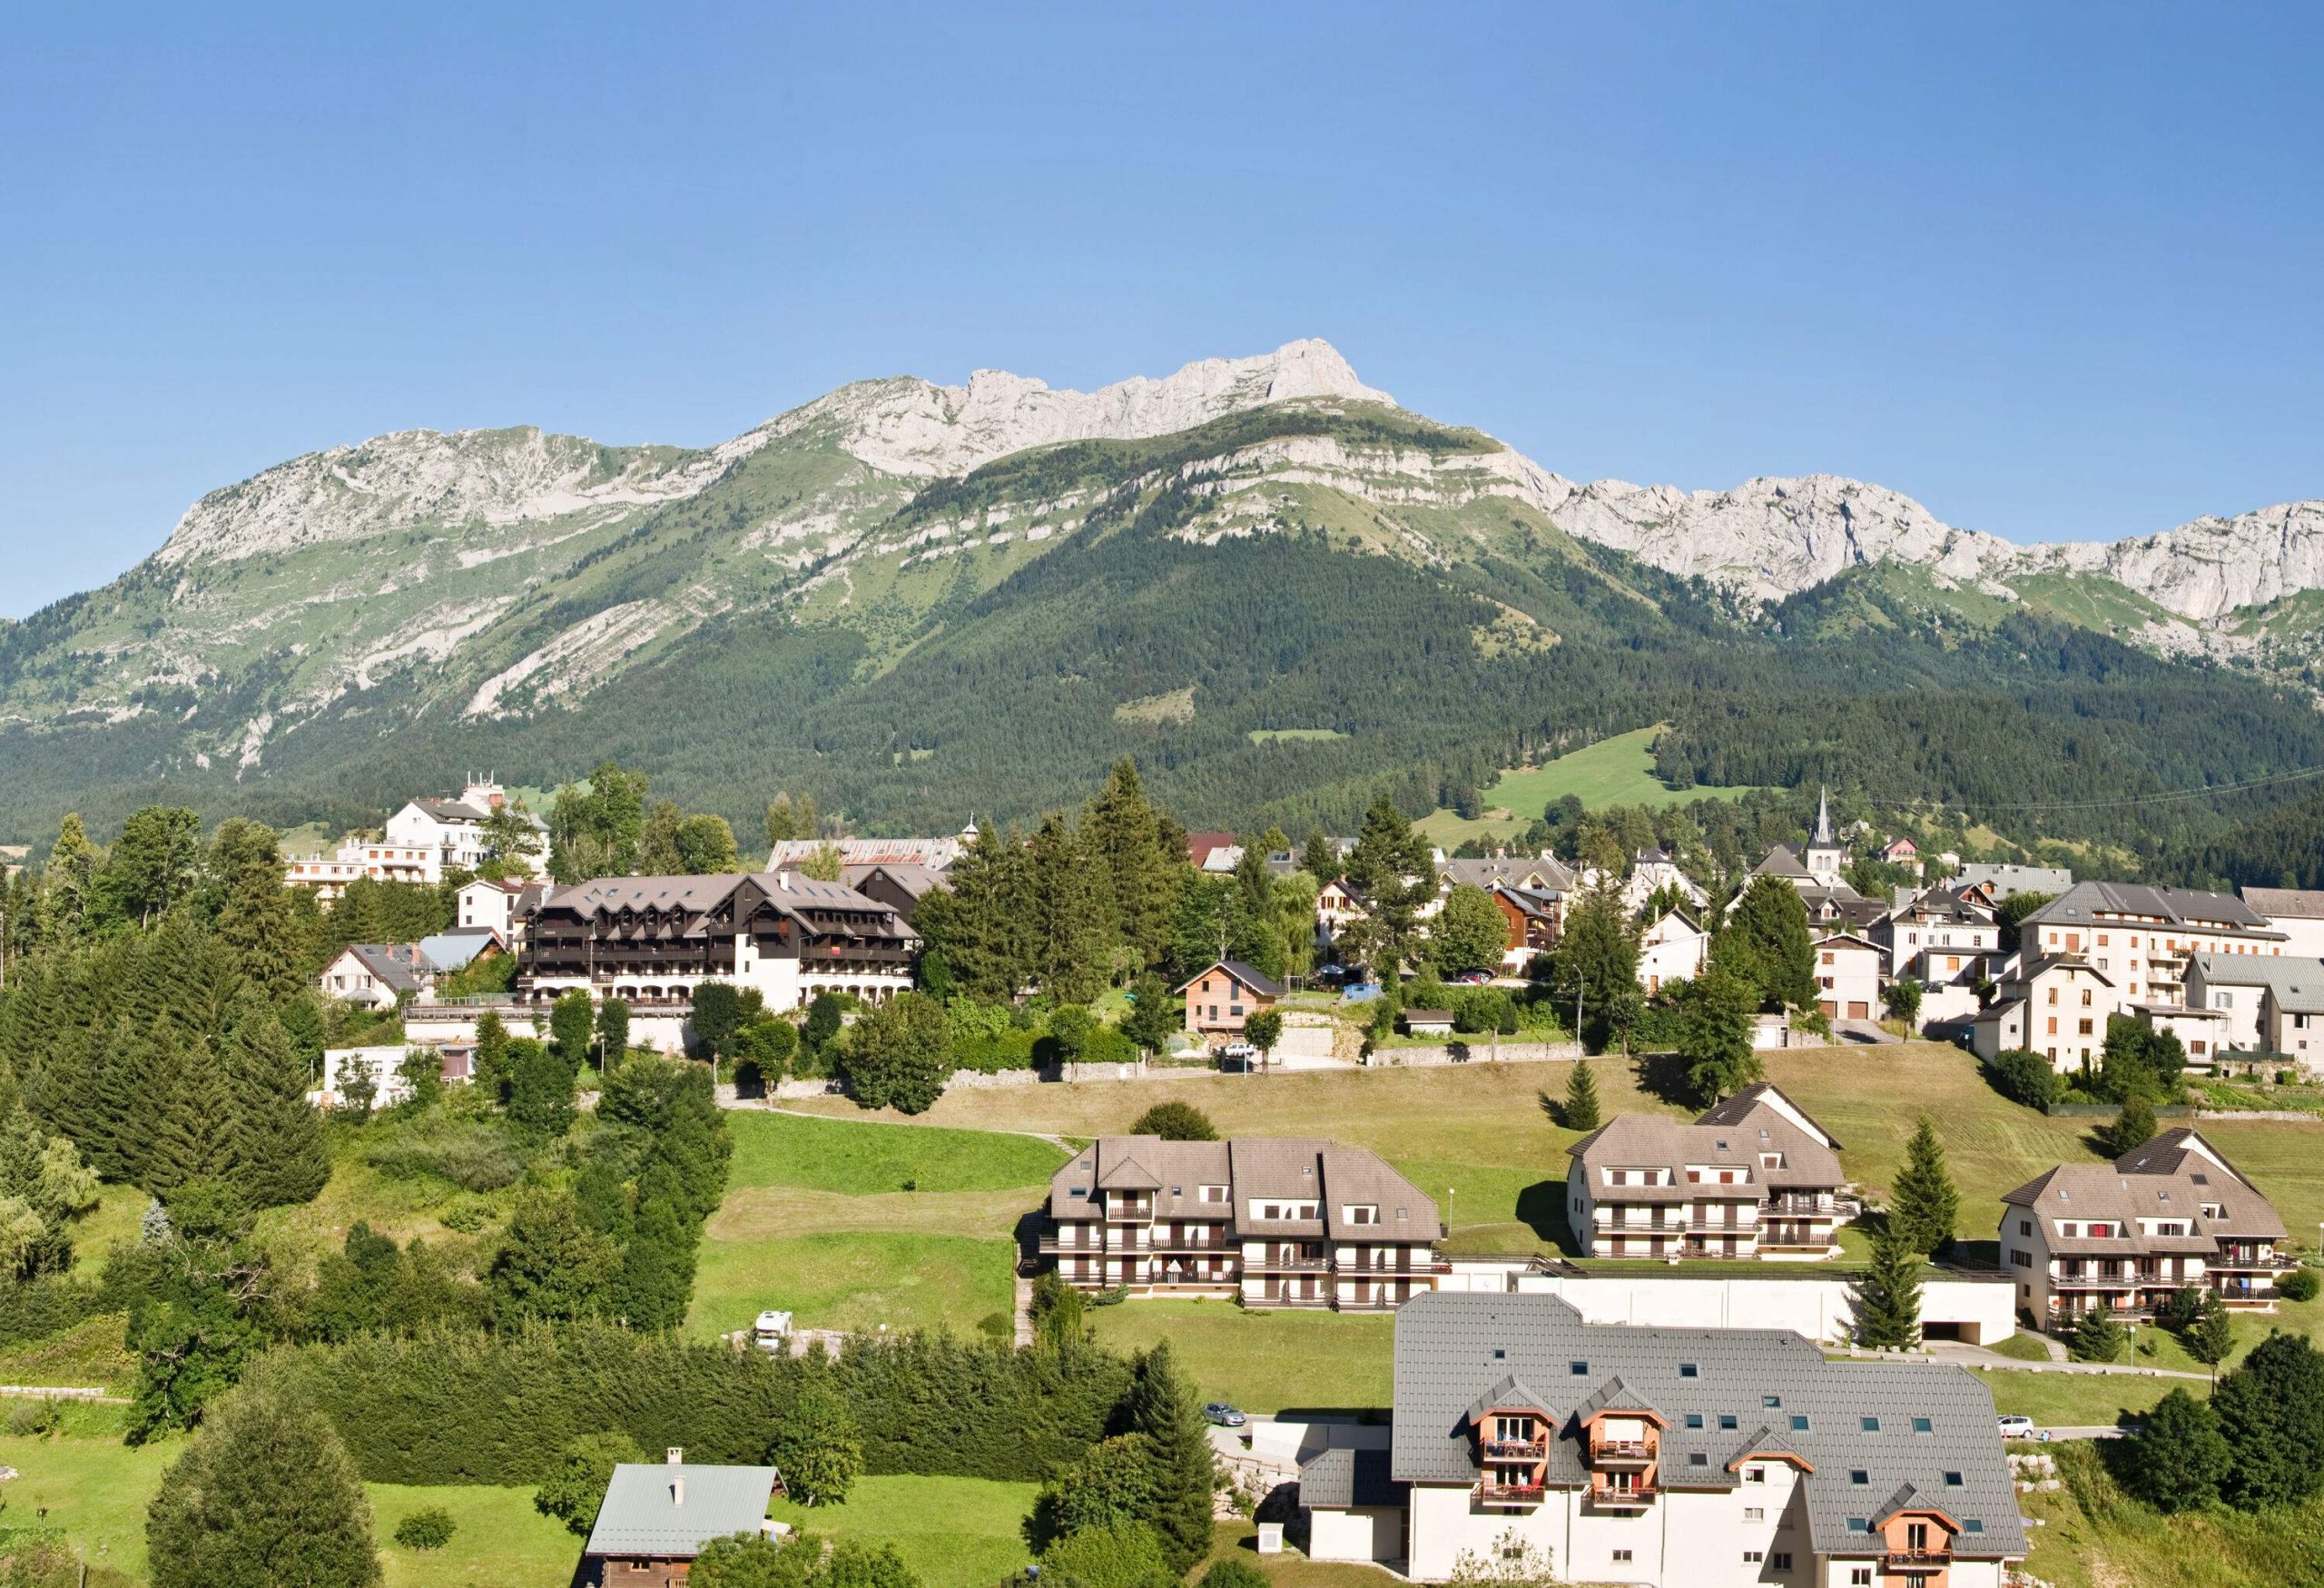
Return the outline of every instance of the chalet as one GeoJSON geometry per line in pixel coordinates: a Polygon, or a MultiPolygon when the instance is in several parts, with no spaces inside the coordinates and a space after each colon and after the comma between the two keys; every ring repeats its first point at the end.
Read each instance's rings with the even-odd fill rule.
{"type": "Polygon", "coordinates": [[[2151,1317],[2175,1291],[2191,1287],[2214,1290],[2231,1307],[2275,1310],[2278,1281],[2299,1263],[2278,1249],[2287,1229],[2270,1201],[2195,1129],[2181,1127],[2163,1132],[2110,1165],[2063,1165],[2005,1194],[1999,1232],[2003,1266],[2018,1286],[2020,1308],[2047,1328],[2071,1327],[2085,1311],[2102,1310],[2123,1318],[2151,1317]]]}
{"type": "Polygon", "coordinates": [[[394,1009],[401,1000],[421,996],[432,983],[436,972],[421,955],[418,944],[352,944],[326,966],[316,981],[319,990],[330,998],[378,1010],[394,1009]]]}
{"type": "Polygon", "coordinates": [[[1658,1115],[1622,1115],[1570,1146],[1567,1219],[1583,1256],[1738,1258],[1824,1258],[1837,1251],[1837,1228],[1855,1216],[1858,1205],[1847,1195],[1836,1139],[1772,1084],[1759,1081],[1685,1126],[1658,1115]]]}
{"type": "Polygon", "coordinates": [[[840,883],[818,882],[791,871],[690,876],[601,878],[552,890],[532,912],[517,982],[520,996],[545,1004],[571,988],[649,1008],[689,1004],[694,986],[712,979],[757,990],[770,1011],[797,1009],[824,991],[845,991],[876,1002],[908,989],[919,940],[895,909],[840,883]]]}
{"type": "Polygon", "coordinates": [[[844,865],[840,877],[842,883],[891,908],[909,923],[922,900],[933,891],[950,886],[946,871],[924,865],[900,862],[885,862],[865,865],[844,865]]]}
{"type": "Polygon", "coordinates": [[[1686,911],[1673,907],[1647,925],[1641,932],[1636,976],[1640,986],[1649,994],[1658,993],[1669,982],[1699,977],[1708,958],[1709,934],[1686,911]]]}
{"type": "Polygon", "coordinates": [[[1362,899],[1344,875],[1324,883],[1319,890],[1315,909],[1317,947],[1328,963],[1336,962],[1339,942],[1350,925],[1368,914],[1362,899]]]}
{"type": "Polygon", "coordinates": [[[1499,882],[1491,891],[1492,898],[1502,912],[1507,926],[1502,962],[1505,969],[1521,972],[1535,955],[1547,952],[1556,947],[1568,895],[1562,891],[1499,882]]]}
{"type": "Polygon", "coordinates": [[[1827,1019],[1864,1021],[1875,1018],[1879,1010],[1880,971],[1885,956],[1882,950],[1867,940],[1846,932],[1818,938],[1812,945],[1818,1007],[1827,1019]]]}
{"type": "Polygon", "coordinates": [[[1445,1582],[1528,1551],[1566,1581],[1686,1588],[1930,1583],[1944,1588],[2004,1588],[2028,1550],[1990,1390],[1963,1367],[1828,1362],[1815,1343],[1791,1331],[1590,1324],[1561,1296],[1444,1292],[1418,1296],[1396,1314],[1393,1432],[1384,1468],[1363,1450],[1325,1452],[1300,1474],[1313,1558],[1395,1563],[1410,1581],[1445,1582]]]}
{"type": "Polygon", "coordinates": [[[1284,992],[1284,986],[1238,961],[1216,961],[1177,990],[1186,999],[1186,1029],[1205,1033],[1240,1033],[1249,1015],[1272,1007],[1284,992]]]}
{"type": "Polygon", "coordinates": [[[1911,867],[1917,873],[1920,863],[1917,843],[1911,837],[1901,835],[1893,839],[1878,852],[1879,857],[1886,863],[1911,867]]]}
{"type": "Polygon", "coordinates": [[[1372,1152],[1323,1139],[1236,1139],[1223,1142],[1167,1141],[1153,1136],[1102,1137],[1059,1169],[1052,1179],[1041,1250],[1056,1258],[1059,1278],[1079,1289],[1100,1291],[1125,1287],[1132,1296],[1219,1296],[1238,1297],[1246,1307],[1385,1310],[1434,1287],[1447,1270],[1433,1248],[1442,1233],[1435,1203],[1372,1152]]]}
{"type": "Polygon", "coordinates": [[[672,1447],[664,1465],[625,1463],[615,1465],[587,1541],[578,1578],[604,1588],[678,1588],[686,1582],[694,1560],[711,1541],[741,1534],[776,1535],[788,1529],[766,1517],[779,1475],[774,1467],[685,1464],[681,1450],[672,1447]]]}

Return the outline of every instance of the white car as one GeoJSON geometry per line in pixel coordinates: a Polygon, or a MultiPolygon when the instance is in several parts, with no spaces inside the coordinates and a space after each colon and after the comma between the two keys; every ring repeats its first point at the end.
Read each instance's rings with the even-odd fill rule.
{"type": "Polygon", "coordinates": [[[1998,1432],[2004,1440],[2033,1438],[2035,1433],[2035,1425],[2029,1416],[2019,1415],[2007,1415],[1997,1417],[1998,1432]]]}
{"type": "Polygon", "coordinates": [[[753,1327],[754,1343],[763,1349],[780,1350],[791,1334],[793,1315],[788,1310],[767,1309],[757,1315],[753,1327]]]}

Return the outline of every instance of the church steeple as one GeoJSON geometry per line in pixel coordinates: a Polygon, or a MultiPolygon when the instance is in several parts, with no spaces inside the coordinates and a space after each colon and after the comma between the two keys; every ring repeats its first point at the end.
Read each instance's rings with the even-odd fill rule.
{"type": "Polygon", "coordinates": [[[1812,845],[1817,847],[1837,847],[1837,842],[1832,826],[1828,804],[1828,789],[1819,785],[1819,799],[1817,814],[1811,842],[1812,845]]]}

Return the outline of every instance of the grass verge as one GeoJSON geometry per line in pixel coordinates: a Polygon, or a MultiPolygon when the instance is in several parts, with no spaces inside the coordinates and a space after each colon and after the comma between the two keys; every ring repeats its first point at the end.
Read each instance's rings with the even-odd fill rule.
{"type": "Polygon", "coordinates": [[[845,1504],[808,1507],[777,1499],[770,1514],[808,1533],[891,1544],[930,1588],[986,1588],[1031,1561],[1021,1530],[1038,1491],[1037,1485],[958,1477],[875,1476],[860,1479],[845,1504]]]}

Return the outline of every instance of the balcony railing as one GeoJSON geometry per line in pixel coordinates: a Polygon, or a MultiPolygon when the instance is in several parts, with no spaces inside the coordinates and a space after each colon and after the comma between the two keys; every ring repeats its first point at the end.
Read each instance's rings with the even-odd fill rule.
{"type": "Polygon", "coordinates": [[[1838,1217],[1841,1211],[1836,1199],[1828,1196],[1787,1194],[1771,1198],[1762,1209],[1762,1217],[1768,1215],[1838,1217]]]}
{"type": "MultiPolygon", "coordinates": [[[[2052,1287],[2057,1289],[2134,1289],[2142,1282],[2141,1277],[2134,1273],[2127,1275],[2086,1273],[2056,1275],[2052,1280],[2052,1287]]],[[[2151,1279],[2147,1282],[2159,1283],[2163,1281],[2151,1279]]]]}
{"type": "Polygon", "coordinates": [[[1626,1465],[1645,1464],[1655,1459],[1656,1446],[1645,1441],[1614,1440],[1596,1441],[1591,1447],[1592,1459],[1597,1462],[1626,1465]]]}
{"type": "Polygon", "coordinates": [[[1829,1234],[1812,1234],[1788,1233],[1761,1229],[1757,1237],[1760,1249],[1817,1250],[1833,1248],[1840,1244],[1837,1237],[1829,1234]]]}
{"type": "Polygon", "coordinates": [[[1474,1493],[1480,1504],[1491,1506],[1528,1507],[1540,1504],[1545,1497],[1546,1485],[1498,1484],[1487,1481],[1479,1484],[1474,1493]]]}
{"type": "Polygon", "coordinates": [[[1756,1222],[1739,1222],[1718,1221],[1689,1216],[1685,1226],[1686,1233],[1692,1235],[1745,1236],[1756,1234],[1758,1227],[1756,1222]]]}
{"type": "Polygon", "coordinates": [[[1349,1261],[1339,1264],[1339,1271],[1344,1274],[1383,1276],[1445,1274],[1451,1271],[1451,1263],[1433,1259],[1385,1261],[1376,1259],[1370,1261],[1349,1261]]]}
{"type": "Polygon", "coordinates": [[[1158,1252],[1183,1253],[1233,1252],[1239,1250],[1239,1243],[1225,1239],[1165,1236],[1157,1234],[1152,1238],[1151,1249],[1158,1252]]]}
{"type": "Polygon", "coordinates": [[[1484,1442],[1483,1454],[1488,1460],[1540,1460],[1546,1455],[1546,1438],[1536,1437],[1530,1439],[1489,1439],[1484,1442]]]}
{"type": "Polygon", "coordinates": [[[1319,1273],[1328,1271],[1332,1265],[1327,1258],[1260,1255],[1246,1258],[1245,1267],[1253,1273],[1319,1273]]]}
{"type": "Polygon", "coordinates": [[[1068,1240],[1055,1235],[1044,1235],[1039,1238],[1039,1249],[1042,1254],[1068,1255],[1096,1255],[1110,1251],[1118,1252],[1124,1249],[1119,1248],[1109,1248],[1097,1241],[1068,1240]]]}
{"type": "Polygon", "coordinates": [[[1633,1487],[1626,1488],[1610,1485],[1593,1485],[1589,1493],[1589,1502],[1595,1507],[1616,1509],[1640,1509],[1650,1503],[1655,1493],[1652,1484],[1641,1484],[1633,1487]]]}
{"type": "Polygon", "coordinates": [[[1945,1570],[1952,1563],[1949,1550],[1925,1548],[1890,1548],[1883,1553],[1884,1569],[1893,1573],[1933,1573],[1945,1570]]]}
{"type": "Polygon", "coordinates": [[[2207,1262],[2207,1267],[2214,1271],[2257,1272],[2278,1273],[2290,1271],[2300,1266],[2297,1259],[2280,1255],[2262,1255],[2250,1248],[2223,1248],[2207,1262]]]}

